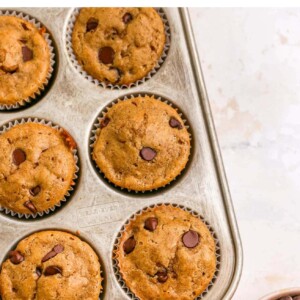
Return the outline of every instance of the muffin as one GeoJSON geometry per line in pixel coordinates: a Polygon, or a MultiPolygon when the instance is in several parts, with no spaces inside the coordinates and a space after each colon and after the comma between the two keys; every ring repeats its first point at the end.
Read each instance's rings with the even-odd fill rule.
{"type": "Polygon", "coordinates": [[[121,101],[113,105],[104,116],[100,123],[100,128],[93,149],[92,155],[98,167],[108,180],[117,186],[123,188],[136,191],[145,191],[155,189],[164,186],[176,178],[185,167],[189,157],[190,151],[190,136],[180,116],[174,108],[167,104],[150,96],[139,96],[127,100],[121,101]]]}
{"type": "Polygon", "coordinates": [[[0,135],[0,206],[20,214],[35,214],[39,212],[43,212],[59,203],[63,198],[73,184],[73,180],[76,169],[76,164],[73,152],[76,145],[72,138],[66,131],[53,128],[49,126],[32,122],[17,125],[0,135]]]}
{"type": "Polygon", "coordinates": [[[101,282],[101,270],[98,256],[90,246],[74,235],[65,232],[57,231],[42,231],[31,235],[19,242],[15,250],[9,252],[8,257],[2,265],[0,277],[0,295],[3,300],[35,299],[52,300],[77,300],[75,299],[97,300],[102,289],[101,282]]]}
{"type": "Polygon", "coordinates": [[[128,288],[141,300],[148,300],[152,299],[163,300],[190,300],[194,299],[202,293],[208,286],[213,277],[216,270],[216,253],[215,242],[209,230],[201,220],[183,209],[169,205],[163,205],[148,209],[141,214],[137,214],[129,223],[125,228],[120,239],[119,245],[115,253],[120,273],[128,288]]]}
{"type": "Polygon", "coordinates": [[[78,61],[86,72],[94,78],[102,82],[120,85],[129,85],[146,76],[156,65],[162,54],[166,40],[163,21],[154,8],[82,8],[79,13],[75,22],[72,35],[72,42],[73,50],[78,61]]]}
{"type": "Polygon", "coordinates": [[[34,96],[44,85],[47,81],[47,77],[50,69],[50,52],[48,44],[43,35],[44,30],[39,30],[31,23],[23,19],[13,16],[0,16],[0,105],[13,105],[17,103],[21,103],[29,98],[34,96]]]}

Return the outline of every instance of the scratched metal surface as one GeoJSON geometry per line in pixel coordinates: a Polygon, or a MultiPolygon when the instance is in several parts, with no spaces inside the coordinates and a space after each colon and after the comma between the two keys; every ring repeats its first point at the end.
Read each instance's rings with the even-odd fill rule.
{"type": "Polygon", "coordinates": [[[65,34],[67,22],[73,9],[67,8],[26,8],[17,10],[27,13],[40,20],[51,32],[57,45],[59,65],[57,75],[53,85],[45,97],[33,106],[21,111],[10,113],[0,113],[0,125],[12,119],[23,117],[37,117],[49,119],[67,129],[78,143],[81,162],[81,175],[74,196],[61,210],[49,217],[33,221],[19,220],[0,215],[0,262],[16,242],[29,233],[48,228],[64,229],[73,232],[79,230],[82,238],[90,242],[100,255],[105,268],[106,286],[103,299],[128,299],[119,285],[114,275],[111,260],[113,244],[118,231],[129,216],[140,209],[153,203],[170,202],[185,205],[200,213],[213,227],[218,236],[221,249],[221,267],[216,282],[204,298],[212,300],[230,299],[237,285],[241,272],[241,246],[233,211],[211,118],[203,80],[195,52],[187,10],[174,8],[165,10],[171,27],[171,46],[167,59],[159,71],[152,79],[137,87],[127,90],[110,90],[99,87],[83,78],[74,68],[66,52],[65,34]],[[173,101],[183,112],[191,124],[193,136],[193,153],[189,167],[182,177],[168,189],[163,189],[153,194],[135,196],[117,191],[99,178],[90,162],[89,153],[89,133],[95,118],[102,109],[113,100],[125,94],[143,92],[159,94],[173,101]]]}

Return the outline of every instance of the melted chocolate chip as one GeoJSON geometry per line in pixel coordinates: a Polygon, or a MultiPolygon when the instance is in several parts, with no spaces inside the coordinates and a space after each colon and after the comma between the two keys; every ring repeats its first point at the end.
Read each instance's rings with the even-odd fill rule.
{"type": "Polygon", "coordinates": [[[86,32],[89,32],[96,29],[99,23],[99,21],[98,20],[94,18],[90,18],[87,23],[86,26],[86,32]]]}
{"type": "Polygon", "coordinates": [[[167,281],[168,277],[168,275],[167,270],[163,270],[165,271],[160,271],[156,273],[157,278],[158,282],[163,283],[167,281]]]}
{"type": "Polygon", "coordinates": [[[18,264],[24,261],[24,257],[19,251],[15,250],[14,251],[10,251],[9,253],[9,257],[10,261],[14,264],[18,264]]]}
{"type": "Polygon", "coordinates": [[[30,194],[33,196],[35,196],[39,194],[41,190],[41,188],[38,184],[38,186],[34,186],[36,187],[30,189],[30,194]]]}
{"type": "Polygon", "coordinates": [[[29,48],[27,46],[23,46],[22,49],[22,54],[24,63],[25,62],[32,60],[33,56],[33,51],[29,48]]]}
{"type": "Polygon", "coordinates": [[[42,262],[45,262],[50,259],[56,256],[58,254],[56,252],[52,250],[53,251],[48,252],[42,259],[42,262]]]}
{"type": "Polygon", "coordinates": [[[140,154],[141,158],[147,161],[149,161],[153,160],[156,156],[157,155],[156,151],[149,147],[143,147],[141,151],[140,150],[140,154]]]}
{"type": "Polygon", "coordinates": [[[29,201],[26,201],[23,205],[31,211],[32,213],[36,213],[37,211],[36,207],[35,206],[32,201],[28,200],[29,201]]]}
{"type": "Polygon", "coordinates": [[[110,120],[110,118],[106,117],[103,119],[102,120],[100,124],[100,127],[101,129],[105,127],[109,124],[110,120]]]}
{"type": "Polygon", "coordinates": [[[131,253],[135,248],[136,244],[136,242],[133,236],[129,238],[124,242],[123,247],[124,252],[127,254],[131,253]]]}
{"type": "Polygon", "coordinates": [[[42,274],[42,268],[38,266],[37,268],[36,266],[36,273],[39,278],[42,274]]]}
{"type": "Polygon", "coordinates": [[[64,248],[61,244],[57,245],[49,252],[42,258],[42,262],[48,261],[50,259],[54,257],[58,254],[62,252],[64,249],[64,248]]]}
{"type": "Polygon", "coordinates": [[[182,124],[175,118],[173,117],[171,117],[169,123],[169,124],[172,128],[176,128],[180,130],[181,129],[183,128],[182,124]]]}
{"type": "Polygon", "coordinates": [[[125,24],[129,23],[133,18],[131,14],[127,12],[127,13],[124,14],[122,19],[125,24]]]}
{"type": "Polygon", "coordinates": [[[15,149],[12,154],[13,163],[18,166],[26,160],[26,155],[24,151],[20,149],[15,149]]]}
{"type": "Polygon", "coordinates": [[[200,238],[198,233],[192,230],[187,231],[189,232],[184,233],[183,238],[182,236],[182,241],[184,245],[188,248],[192,248],[196,247],[199,243],[200,242],[200,238]]]}
{"type": "Polygon", "coordinates": [[[62,274],[62,271],[60,267],[54,266],[49,266],[45,269],[44,274],[46,276],[51,276],[57,274],[62,274]]]}
{"type": "Polygon", "coordinates": [[[64,249],[63,245],[59,244],[55,246],[54,245],[53,251],[54,251],[58,254],[64,251],[64,249]]]}
{"type": "Polygon", "coordinates": [[[144,228],[150,231],[154,231],[156,228],[158,224],[158,219],[154,217],[150,217],[146,219],[145,222],[144,228]]]}
{"type": "Polygon", "coordinates": [[[112,64],[114,60],[115,51],[110,47],[103,47],[99,49],[98,55],[99,61],[105,64],[112,64]]]}
{"type": "Polygon", "coordinates": [[[26,24],[25,23],[21,23],[21,27],[22,26],[24,30],[28,31],[29,30],[26,24]]]}

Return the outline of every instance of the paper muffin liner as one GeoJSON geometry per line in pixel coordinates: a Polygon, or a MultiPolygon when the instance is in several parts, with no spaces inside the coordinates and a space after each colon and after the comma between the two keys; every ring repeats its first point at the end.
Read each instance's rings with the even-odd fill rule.
{"type": "Polygon", "coordinates": [[[187,168],[189,166],[192,154],[192,136],[189,123],[184,115],[177,106],[175,106],[173,102],[159,95],[148,93],[133,93],[118,98],[114,100],[100,111],[93,124],[90,134],[89,141],[90,139],[89,148],[89,153],[91,162],[98,175],[106,182],[113,187],[120,191],[124,191],[131,194],[139,194],[152,193],[156,191],[159,191],[172,184],[178,179],[187,168]],[[146,96],[153,97],[155,99],[167,104],[174,109],[175,109],[183,121],[184,125],[188,132],[190,140],[190,151],[188,159],[186,165],[176,177],[166,184],[160,187],[153,189],[142,191],[131,190],[126,188],[121,187],[115,184],[108,179],[99,167],[93,158],[93,152],[96,141],[100,132],[100,125],[106,114],[115,104],[131,99],[138,97],[144,97],[146,96]]]}
{"type": "Polygon", "coordinates": [[[25,108],[30,105],[34,101],[38,101],[44,96],[45,90],[48,85],[50,81],[54,71],[55,62],[55,53],[54,42],[52,37],[45,26],[39,21],[33,17],[27,14],[20,12],[9,10],[0,10],[0,16],[12,16],[17,17],[29,22],[35,26],[39,30],[45,30],[43,36],[46,41],[47,42],[50,54],[50,63],[48,73],[46,77],[45,81],[42,86],[40,86],[38,90],[31,96],[23,99],[13,104],[0,104],[0,111],[9,111],[18,109],[25,108]]]}
{"type": "MultiPolygon", "coordinates": [[[[43,228],[32,231],[29,232],[20,238],[17,239],[8,250],[2,261],[0,261],[0,270],[3,263],[8,259],[9,259],[9,253],[10,251],[14,251],[19,243],[27,238],[32,235],[40,232],[49,231],[54,231],[67,233],[72,235],[78,238],[83,242],[89,245],[93,251],[94,251],[98,258],[100,266],[101,285],[101,289],[98,300],[104,300],[107,286],[107,273],[105,269],[105,266],[103,262],[103,257],[97,247],[93,244],[91,240],[81,236],[83,235],[78,231],[74,232],[73,230],[65,228],[59,227],[45,227],[47,228],[43,228]]],[[[2,299],[0,294],[0,300],[2,299]]]]}
{"type": "Polygon", "coordinates": [[[73,50],[72,41],[72,34],[75,22],[80,11],[80,8],[75,8],[71,14],[68,23],[66,31],[66,48],[70,59],[72,63],[75,68],[82,76],[95,85],[99,86],[113,90],[129,89],[137,86],[144,83],[156,74],[165,61],[167,57],[170,48],[171,40],[171,32],[169,22],[166,15],[164,9],[160,8],[155,8],[162,20],[164,25],[164,32],[166,38],[164,48],[160,57],[153,69],[145,76],[143,78],[136,81],[128,85],[121,85],[109,83],[102,82],[94,78],[85,71],[81,65],[77,60],[76,56],[73,50]]]}
{"type": "Polygon", "coordinates": [[[208,294],[210,290],[213,286],[217,279],[219,272],[221,264],[221,254],[220,243],[216,234],[214,230],[210,224],[198,213],[190,208],[186,207],[182,205],[170,203],[157,203],[159,204],[154,204],[143,208],[132,215],[125,223],[121,228],[114,242],[112,254],[112,262],[114,274],[117,281],[124,292],[128,295],[130,299],[139,300],[139,299],[127,286],[125,282],[122,277],[118,261],[118,255],[117,253],[121,242],[121,238],[127,227],[130,223],[136,219],[136,217],[156,207],[163,206],[170,206],[179,208],[191,214],[199,219],[206,225],[210,232],[215,242],[216,267],[214,275],[206,289],[198,296],[194,300],[199,300],[204,298],[204,296],[208,294]]]}
{"type": "MultiPolygon", "coordinates": [[[[75,147],[72,151],[74,157],[75,165],[75,170],[72,181],[69,188],[67,192],[61,200],[52,207],[45,210],[44,211],[31,214],[26,214],[15,212],[7,208],[0,205],[0,212],[6,215],[19,218],[20,219],[35,219],[39,217],[43,217],[44,215],[48,215],[53,212],[58,208],[62,207],[71,197],[79,178],[79,160],[78,151],[75,147]]],[[[65,131],[65,129],[56,124],[51,121],[39,118],[20,118],[22,119],[17,119],[10,121],[6,123],[0,127],[0,135],[14,127],[21,124],[30,123],[36,123],[45,125],[58,130],[59,131],[65,131]]]]}

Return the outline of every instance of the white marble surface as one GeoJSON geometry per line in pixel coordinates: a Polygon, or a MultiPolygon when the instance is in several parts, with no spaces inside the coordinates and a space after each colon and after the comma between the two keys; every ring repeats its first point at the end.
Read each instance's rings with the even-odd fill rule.
{"type": "Polygon", "coordinates": [[[233,300],[254,300],[272,291],[293,286],[300,286],[300,109],[300,9],[214,9],[196,8],[190,10],[195,35],[222,153],[234,204],[243,245],[244,255],[243,275],[233,300]]]}

